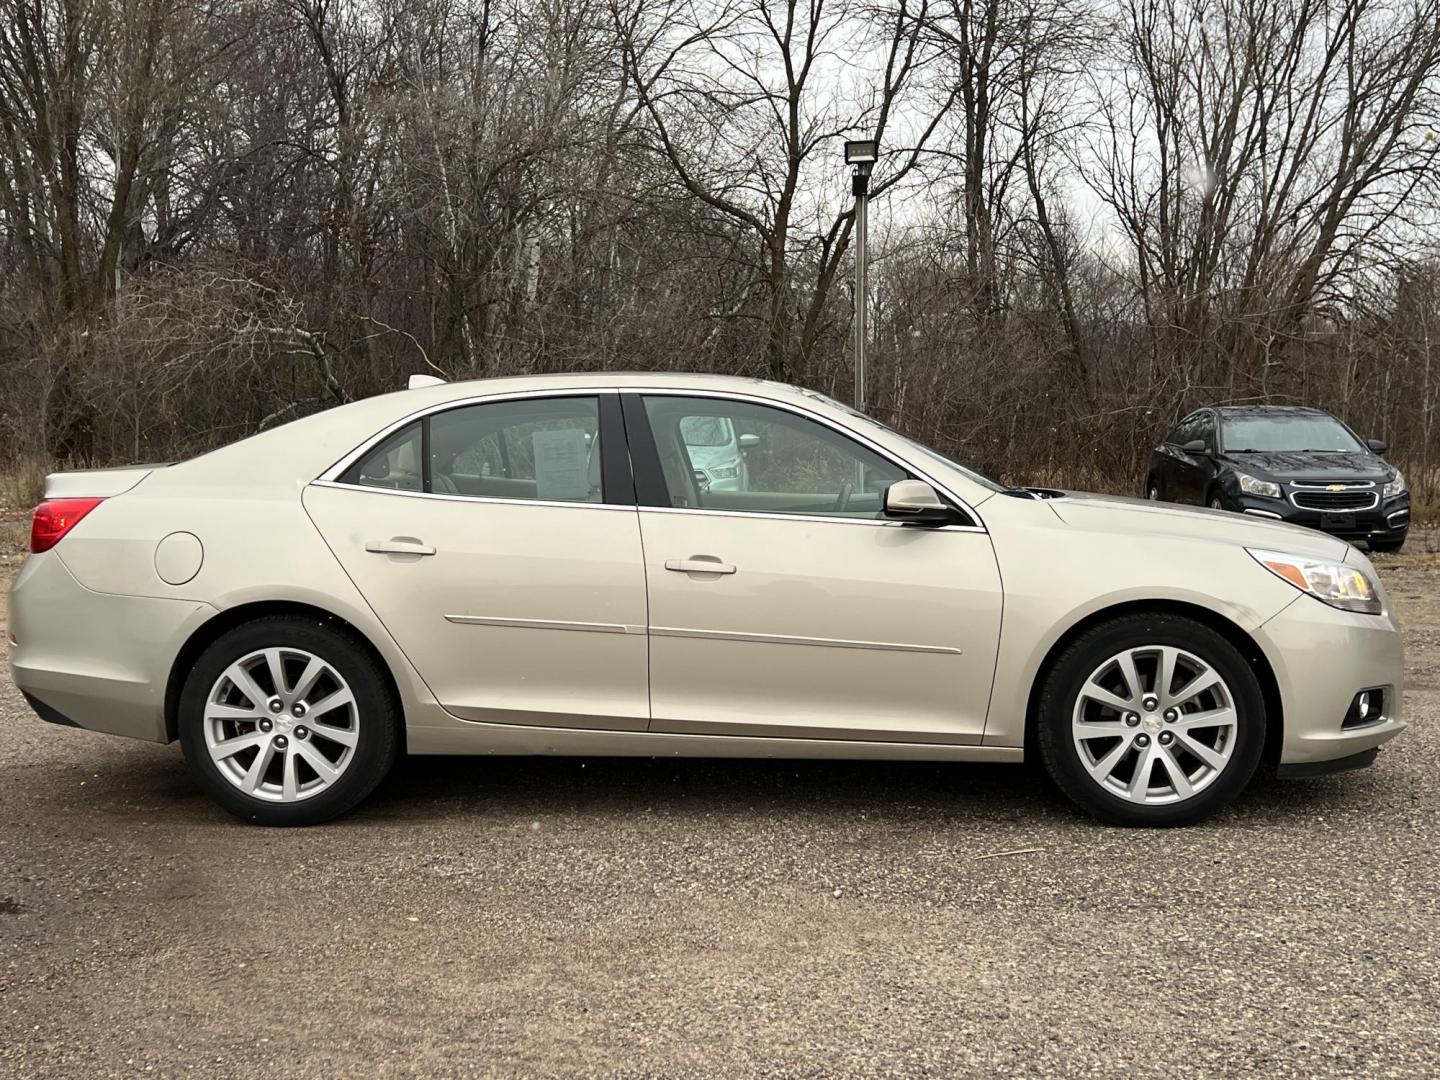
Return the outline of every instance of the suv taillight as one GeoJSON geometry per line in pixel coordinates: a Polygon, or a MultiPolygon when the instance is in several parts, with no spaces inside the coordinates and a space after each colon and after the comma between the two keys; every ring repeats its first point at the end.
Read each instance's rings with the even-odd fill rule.
{"type": "Polygon", "coordinates": [[[30,552],[41,553],[55,546],[79,521],[104,500],[100,498],[72,498],[42,501],[34,510],[30,540],[30,552]]]}

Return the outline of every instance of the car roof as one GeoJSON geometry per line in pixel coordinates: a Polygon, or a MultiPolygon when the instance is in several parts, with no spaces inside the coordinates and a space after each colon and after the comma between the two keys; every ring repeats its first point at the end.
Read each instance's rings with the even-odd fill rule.
{"type": "Polygon", "coordinates": [[[577,392],[630,388],[669,392],[720,391],[797,404],[820,413],[838,417],[849,411],[847,407],[804,388],[750,377],[668,372],[581,372],[500,377],[429,385],[389,392],[343,404],[277,426],[183,463],[177,471],[224,476],[232,486],[244,474],[263,487],[268,472],[279,467],[310,479],[383,430],[420,413],[485,396],[550,392],[572,388],[577,392]]]}
{"type": "Polygon", "coordinates": [[[1226,418],[1252,417],[1257,418],[1280,415],[1305,415],[1330,417],[1330,413],[1318,408],[1306,406],[1270,405],[1213,406],[1213,408],[1220,416],[1226,418]]]}

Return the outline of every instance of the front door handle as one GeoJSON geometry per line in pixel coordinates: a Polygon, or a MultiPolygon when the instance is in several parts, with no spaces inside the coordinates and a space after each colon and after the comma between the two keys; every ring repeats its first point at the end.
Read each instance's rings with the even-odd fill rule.
{"type": "Polygon", "coordinates": [[[695,556],[689,559],[671,559],[664,561],[665,570],[686,573],[700,573],[726,575],[736,573],[736,567],[731,564],[727,564],[712,556],[695,556]]]}
{"type": "Polygon", "coordinates": [[[393,537],[386,541],[373,541],[365,543],[365,550],[371,553],[401,555],[430,556],[436,555],[436,549],[432,546],[427,545],[414,538],[406,537],[393,537]]]}

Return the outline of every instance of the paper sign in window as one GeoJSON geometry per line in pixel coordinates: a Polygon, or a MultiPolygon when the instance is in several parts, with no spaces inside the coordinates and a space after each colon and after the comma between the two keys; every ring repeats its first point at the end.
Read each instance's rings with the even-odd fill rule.
{"type": "Polygon", "coordinates": [[[590,495],[588,471],[588,446],[584,431],[577,429],[536,431],[532,435],[536,481],[536,498],[543,500],[587,500],[590,495]]]}

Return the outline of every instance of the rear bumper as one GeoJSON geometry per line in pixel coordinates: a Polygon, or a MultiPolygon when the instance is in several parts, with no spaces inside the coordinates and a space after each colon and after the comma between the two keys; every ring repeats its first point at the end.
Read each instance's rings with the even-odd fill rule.
{"type": "MultiPolygon", "coordinates": [[[[1403,719],[1403,646],[1398,626],[1389,614],[1378,616],[1339,611],[1309,596],[1300,596],[1255,632],[1255,638],[1265,652],[1278,684],[1283,705],[1284,737],[1279,758],[1283,776],[1286,768],[1327,763],[1331,768],[1359,768],[1374,759],[1361,759],[1400,733],[1406,725],[1403,719]],[[1381,689],[1384,694],[1384,713],[1369,723],[1349,728],[1341,727],[1354,696],[1364,690],[1381,689]]],[[[1301,775],[1295,768],[1288,769],[1288,775],[1301,775]]]]}
{"type": "Polygon", "coordinates": [[[215,610],[201,602],[100,593],[85,588],[73,577],[55,551],[29,557],[16,579],[10,597],[11,669],[14,682],[43,719],[95,731],[160,742],[166,742],[165,697],[171,666],[182,644],[215,610]]]}

